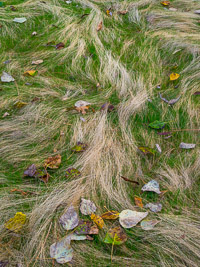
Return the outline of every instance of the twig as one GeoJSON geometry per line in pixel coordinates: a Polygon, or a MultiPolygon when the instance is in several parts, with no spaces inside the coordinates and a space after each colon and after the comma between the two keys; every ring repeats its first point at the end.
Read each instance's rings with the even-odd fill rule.
{"type": "Polygon", "coordinates": [[[128,182],[134,183],[138,185],[139,185],[139,182],[131,180],[123,176],[120,176],[121,178],[128,182]]]}

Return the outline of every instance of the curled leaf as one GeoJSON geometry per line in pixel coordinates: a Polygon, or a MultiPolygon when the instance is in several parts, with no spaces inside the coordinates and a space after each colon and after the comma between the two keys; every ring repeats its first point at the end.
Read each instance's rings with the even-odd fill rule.
{"type": "Polygon", "coordinates": [[[144,191],[150,191],[154,192],[158,194],[162,193],[161,192],[159,188],[159,184],[156,180],[152,180],[150,181],[146,184],[143,186],[141,190],[144,191]]]}
{"type": "Polygon", "coordinates": [[[104,222],[101,216],[97,215],[96,216],[93,212],[91,215],[91,218],[96,225],[101,229],[103,228],[104,224],[104,222]]]}
{"type": "Polygon", "coordinates": [[[81,198],[80,209],[81,213],[84,215],[91,215],[91,214],[96,212],[96,207],[94,203],[92,201],[84,199],[85,198],[81,198]]]}
{"type": "Polygon", "coordinates": [[[75,208],[71,205],[64,214],[60,217],[59,221],[62,226],[65,230],[70,230],[74,229],[79,223],[79,220],[78,215],[74,209],[75,208]]]}
{"type": "Polygon", "coordinates": [[[61,162],[61,155],[59,154],[53,157],[49,157],[49,158],[45,160],[44,166],[45,168],[56,169],[60,166],[61,162]]]}
{"type": "Polygon", "coordinates": [[[117,219],[119,216],[119,212],[111,210],[112,211],[108,211],[101,215],[101,217],[102,219],[113,220],[117,219]]]}
{"type": "Polygon", "coordinates": [[[17,212],[14,217],[9,220],[9,221],[5,223],[5,228],[11,231],[16,232],[20,231],[23,227],[26,221],[26,215],[21,212],[17,212]]]}
{"type": "Polygon", "coordinates": [[[130,228],[133,227],[148,215],[148,212],[139,212],[131,210],[126,209],[128,210],[123,210],[119,215],[119,221],[122,227],[126,228],[130,228]]]}
{"type": "Polygon", "coordinates": [[[104,242],[105,243],[116,245],[120,245],[127,241],[127,237],[126,234],[122,228],[118,226],[119,227],[110,228],[105,237],[104,242]]]}

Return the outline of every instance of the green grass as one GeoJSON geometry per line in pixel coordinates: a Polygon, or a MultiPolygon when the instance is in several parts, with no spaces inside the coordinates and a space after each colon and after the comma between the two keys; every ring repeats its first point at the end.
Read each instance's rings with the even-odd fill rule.
{"type": "Polygon", "coordinates": [[[199,131],[192,131],[199,128],[199,96],[192,95],[199,90],[199,31],[198,16],[192,13],[198,7],[197,3],[187,0],[171,1],[173,7],[177,8],[178,12],[171,12],[163,7],[159,1],[122,1],[114,3],[103,1],[78,1],[68,5],[63,1],[56,0],[34,1],[5,1],[5,8],[0,8],[0,75],[4,70],[16,78],[14,83],[0,83],[0,146],[1,160],[0,164],[1,234],[0,260],[9,260],[11,266],[21,262],[25,266],[52,266],[52,261],[49,257],[49,246],[65,235],[58,222],[59,217],[71,202],[78,209],[81,196],[93,200],[98,208],[98,215],[105,211],[104,207],[120,211],[127,209],[142,210],[134,206],[134,195],[142,197],[144,204],[151,202],[162,202],[163,210],[157,214],[150,213],[148,218],[162,221],[151,231],[145,232],[138,226],[125,230],[129,239],[124,245],[114,248],[113,258],[111,263],[111,246],[102,242],[108,228],[119,223],[106,221],[106,226],[93,241],[74,242],[74,266],[179,266],[198,266],[199,258],[198,251],[200,247],[199,214],[199,131]],[[24,170],[32,163],[42,168],[45,159],[59,153],[62,157],[62,162],[58,170],[49,170],[50,179],[47,185],[40,181],[23,176],[24,170]],[[16,236],[4,229],[4,223],[18,211],[26,212],[28,220],[24,230],[16,236]],[[153,178],[160,183],[161,190],[168,190],[162,198],[150,192],[141,193],[141,186],[153,178]],[[157,134],[157,130],[149,128],[148,123],[158,120],[169,122],[162,131],[173,131],[171,138],[167,139],[157,134]],[[155,144],[160,144],[163,153],[150,157],[141,157],[137,150],[137,146],[147,146],[155,149],[155,144]],[[72,109],[77,100],[85,100],[92,103],[92,108],[84,116],[72,109]],[[82,176],[69,181],[65,177],[65,169],[72,166],[80,169],[82,176]],[[71,148],[78,140],[88,144],[90,149],[80,154],[72,153],[71,148]],[[175,105],[170,107],[160,99],[159,92],[168,99],[177,98],[181,93],[181,98],[175,105]],[[100,108],[106,101],[116,106],[111,113],[101,113],[100,108]],[[25,196],[9,192],[14,188],[31,191],[38,194],[25,196]],[[181,142],[197,144],[195,149],[188,151],[178,149],[181,142]],[[45,45],[49,42],[65,44],[65,49],[59,50],[45,45]],[[29,69],[39,70],[35,77],[26,77],[22,74],[29,69]],[[135,186],[121,179],[120,175],[138,181],[141,185],[135,186]],[[172,83],[168,76],[173,72],[180,73],[180,78],[172,83]],[[14,17],[26,17],[27,21],[21,25],[12,21],[14,17]],[[27,102],[26,106],[20,109],[15,108],[16,101],[27,102]],[[31,65],[32,60],[43,59],[44,63],[37,66],[31,65]],[[112,6],[113,16],[106,16],[106,9],[112,6]],[[99,21],[103,21],[102,31],[96,32],[99,21]],[[125,16],[118,15],[118,10],[129,10],[125,16]],[[17,11],[11,11],[9,5],[16,5],[17,11]],[[148,16],[155,16],[151,23],[147,21],[148,16]],[[62,99],[68,90],[68,99],[62,99]],[[7,59],[12,61],[8,64],[2,64],[7,59]],[[3,118],[5,111],[11,115],[3,118]],[[37,36],[32,36],[33,31],[37,32],[37,36]],[[80,120],[81,116],[85,118],[86,122],[80,120]],[[32,102],[36,96],[39,100],[32,102]]]}

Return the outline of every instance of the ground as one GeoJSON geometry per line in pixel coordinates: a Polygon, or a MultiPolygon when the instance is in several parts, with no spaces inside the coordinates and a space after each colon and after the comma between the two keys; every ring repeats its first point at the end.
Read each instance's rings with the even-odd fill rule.
{"type": "Polygon", "coordinates": [[[149,212],[148,219],[156,219],[160,222],[150,231],[141,230],[140,224],[130,229],[125,229],[128,239],[122,246],[114,246],[111,263],[111,245],[103,242],[106,232],[110,227],[119,225],[118,221],[105,221],[105,226],[92,241],[77,241],[73,242],[74,256],[73,261],[65,266],[200,266],[200,210],[199,206],[200,188],[199,117],[200,47],[200,16],[193,11],[200,8],[199,1],[191,0],[171,0],[170,5],[164,6],[157,0],[129,0],[125,1],[87,0],[78,0],[71,3],[60,0],[6,0],[0,8],[0,76],[4,71],[12,75],[15,81],[8,83],[0,82],[0,156],[0,180],[1,214],[0,261],[8,261],[10,266],[60,266],[49,255],[49,246],[67,234],[60,226],[58,219],[71,203],[78,212],[81,197],[92,200],[97,207],[97,214],[101,214],[108,209],[119,211],[126,209],[146,211],[146,209],[137,207],[134,201],[135,196],[141,197],[144,204],[151,202],[160,202],[163,206],[160,213],[149,212]],[[60,154],[62,158],[59,169],[48,169],[50,176],[47,184],[37,178],[23,177],[24,170],[32,164],[43,169],[45,159],[60,154]],[[5,223],[18,212],[23,212],[28,217],[23,229],[17,233],[5,229],[5,223]],[[153,179],[160,183],[161,195],[141,191],[142,186],[153,179]],[[80,113],[73,106],[79,99],[91,103],[85,115],[80,113]],[[66,178],[66,170],[70,167],[77,168],[81,173],[80,177],[66,178]],[[70,150],[78,141],[88,145],[84,152],[76,153],[70,150]],[[152,129],[148,125],[156,120],[166,122],[165,128],[161,130],[152,129]],[[196,144],[195,148],[186,150],[179,148],[180,142],[196,144]],[[153,155],[145,155],[137,149],[142,146],[153,149],[153,155]],[[166,99],[180,98],[174,105],[170,105],[161,99],[159,93],[166,99]],[[109,103],[114,106],[114,111],[100,110],[103,103],[109,103]],[[23,74],[30,69],[39,71],[32,77],[23,74]],[[170,73],[176,73],[181,76],[175,81],[170,80],[170,73]],[[25,23],[17,23],[12,19],[26,17],[25,23]],[[31,65],[32,61],[42,59],[43,63],[39,65],[31,65]],[[140,183],[136,184],[125,181],[121,176],[140,183]],[[57,50],[55,45],[62,42],[65,46],[57,50]],[[171,132],[167,138],[157,132],[171,132]],[[24,195],[12,189],[19,189],[29,193],[24,195]],[[162,153],[157,152],[156,143],[161,147],[162,153]]]}

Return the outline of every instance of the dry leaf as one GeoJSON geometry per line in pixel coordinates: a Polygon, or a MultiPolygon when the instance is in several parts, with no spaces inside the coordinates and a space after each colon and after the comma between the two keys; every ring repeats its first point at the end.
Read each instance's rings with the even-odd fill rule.
{"type": "Polygon", "coordinates": [[[126,10],[122,11],[118,11],[118,14],[123,15],[127,14],[128,11],[126,10]]]}
{"type": "Polygon", "coordinates": [[[81,198],[80,209],[81,213],[84,215],[90,215],[96,211],[96,207],[94,203],[92,201],[84,199],[85,198],[81,198]]]}
{"type": "Polygon", "coordinates": [[[160,203],[149,203],[145,205],[144,208],[148,208],[153,212],[160,212],[162,209],[162,204],[160,203]]]}
{"type": "Polygon", "coordinates": [[[103,219],[114,220],[118,218],[119,216],[119,212],[111,210],[112,211],[108,211],[101,215],[102,220],[103,219]]]}
{"type": "Polygon", "coordinates": [[[140,227],[144,230],[149,231],[147,230],[152,230],[153,229],[155,225],[156,225],[161,221],[155,220],[143,220],[140,225],[142,226],[140,227]]]}
{"type": "Polygon", "coordinates": [[[97,31],[100,31],[102,28],[103,24],[102,20],[98,25],[97,27],[97,31]]]}
{"type": "Polygon", "coordinates": [[[75,210],[73,206],[71,205],[64,214],[60,217],[59,221],[61,225],[62,225],[65,230],[71,230],[75,228],[79,223],[79,220],[78,215],[75,210]]]}
{"type": "Polygon", "coordinates": [[[95,235],[99,233],[99,230],[96,224],[93,224],[91,221],[87,220],[82,220],[78,223],[80,224],[76,227],[75,232],[78,235],[90,235],[95,234],[95,235]]]}
{"type": "Polygon", "coordinates": [[[138,223],[148,215],[148,212],[139,212],[131,210],[123,210],[119,215],[119,221],[122,227],[126,228],[130,228],[136,226],[137,224],[138,223]]]}
{"type": "Polygon", "coordinates": [[[64,48],[65,46],[65,44],[61,42],[57,44],[56,45],[56,49],[59,50],[64,48]]]}
{"type": "Polygon", "coordinates": [[[56,169],[60,166],[61,162],[61,155],[59,154],[53,157],[49,157],[49,158],[45,160],[44,166],[45,168],[56,169]]]}
{"type": "Polygon", "coordinates": [[[159,188],[159,183],[157,181],[153,180],[151,180],[151,181],[144,185],[141,190],[144,191],[150,191],[154,192],[158,194],[162,193],[161,192],[159,188]]]}
{"type": "Polygon", "coordinates": [[[97,223],[97,225],[101,230],[103,228],[104,224],[104,222],[101,216],[97,215],[96,216],[93,212],[91,215],[91,218],[96,225],[97,223]]]}
{"type": "Polygon", "coordinates": [[[114,245],[120,245],[125,242],[127,241],[127,237],[126,234],[122,228],[118,226],[119,227],[115,227],[108,230],[110,231],[108,231],[104,240],[104,243],[106,243],[114,245]]]}
{"type": "Polygon", "coordinates": [[[182,141],[182,144],[181,142],[179,147],[183,149],[191,149],[195,148],[196,144],[183,143],[182,141]]]}
{"type": "Polygon", "coordinates": [[[15,79],[9,74],[3,71],[3,73],[1,77],[1,81],[3,82],[7,82],[7,83],[15,81],[15,79]]]}
{"type": "Polygon", "coordinates": [[[30,70],[25,72],[24,71],[24,76],[34,76],[38,73],[37,72],[36,70],[30,70]]]}
{"type": "Polygon", "coordinates": [[[28,195],[28,193],[20,189],[15,188],[10,191],[11,193],[16,192],[22,193],[20,194],[24,196],[28,195]]]}
{"type": "Polygon", "coordinates": [[[168,1],[162,1],[161,4],[165,6],[169,6],[170,4],[170,2],[168,1]]]}
{"type": "Polygon", "coordinates": [[[43,63],[43,60],[35,60],[37,61],[32,61],[32,65],[38,65],[43,63]]]}
{"type": "Polygon", "coordinates": [[[138,197],[134,197],[135,203],[138,207],[143,208],[142,198],[138,197]]]}
{"type": "Polygon", "coordinates": [[[86,114],[86,110],[90,109],[89,108],[89,106],[83,106],[82,107],[78,107],[74,108],[80,113],[81,112],[84,116],[86,114]]]}

